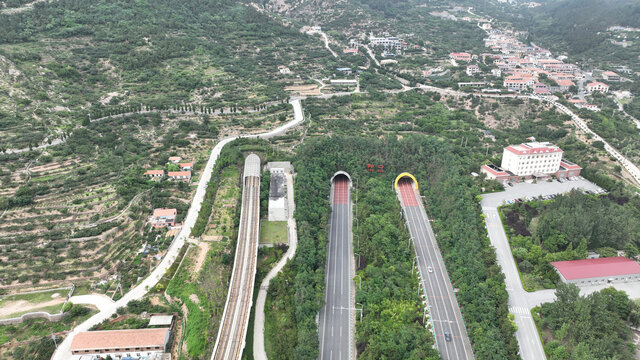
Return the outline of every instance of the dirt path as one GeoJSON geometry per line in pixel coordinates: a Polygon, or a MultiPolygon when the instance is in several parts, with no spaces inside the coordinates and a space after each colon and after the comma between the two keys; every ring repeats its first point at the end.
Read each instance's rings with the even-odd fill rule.
{"type": "Polygon", "coordinates": [[[65,302],[65,297],[59,297],[48,301],[39,303],[31,303],[25,300],[11,301],[2,304],[0,308],[0,318],[9,318],[12,314],[28,312],[29,310],[39,309],[50,306],[61,304],[65,302]]]}
{"type": "Polygon", "coordinates": [[[198,254],[197,255],[194,260],[194,266],[192,270],[192,274],[196,279],[207,257],[208,252],[210,247],[209,243],[205,242],[200,242],[198,246],[199,250],[198,254]]]}

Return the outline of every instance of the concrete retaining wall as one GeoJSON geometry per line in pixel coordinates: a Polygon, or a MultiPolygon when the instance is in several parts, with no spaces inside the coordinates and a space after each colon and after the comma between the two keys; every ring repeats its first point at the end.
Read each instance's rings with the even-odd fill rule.
{"type": "Polygon", "coordinates": [[[21,315],[23,316],[13,318],[0,320],[0,325],[12,325],[19,324],[29,319],[39,318],[43,318],[48,320],[54,322],[58,321],[69,313],[64,313],[50,314],[46,312],[33,312],[29,313],[21,315]]]}

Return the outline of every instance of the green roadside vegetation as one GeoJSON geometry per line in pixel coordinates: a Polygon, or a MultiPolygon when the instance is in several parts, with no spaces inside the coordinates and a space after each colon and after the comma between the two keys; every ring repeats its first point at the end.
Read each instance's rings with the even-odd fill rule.
{"type": "Polygon", "coordinates": [[[260,244],[282,244],[286,245],[288,243],[287,228],[287,221],[270,221],[262,220],[260,226],[260,244]]]}
{"type": "Polygon", "coordinates": [[[572,284],[559,283],[556,292],[557,300],[533,309],[532,313],[544,343],[545,351],[549,360],[581,360],[614,359],[628,360],[635,359],[637,350],[633,340],[633,334],[629,325],[637,327],[640,323],[640,304],[629,299],[627,294],[612,287],[584,296],[579,296],[579,288],[572,284]]]}
{"type": "Polygon", "coordinates": [[[68,303],[64,310],[69,313],[58,322],[51,322],[45,319],[33,319],[27,320],[22,323],[13,325],[0,325],[0,358],[10,360],[28,360],[37,359],[48,360],[51,356],[55,348],[55,344],[51,338],[51,334],[58,334],[58,342],[62,341],[63,335],[59,334],[64,331],[70,329],[86,320],[97,312],[94,308],[85,306],[68,303]],[[20,344],[12,345],[16,343],[20,344]]]}
{"type": "MultiPolygon", "coordinates": [[[[253,350],[253,342],[255,318],[256,307],[255,306],[259,289],[263,280],[267,274],[277,263],[280,260],[287,250],[287,246],[281,245],[273,247],[263,247],[259,248],[257,260],[257,268],[254,286],[253,297],[253,304],[248,324],[246,337],[242,357],[243,360],[250,360],[254,359],[253,350]]],[[[268,326],[266,317],[265,319],[265,328],[268,326]]],[[[277,354],[272,358],[279,358],[277,354]]]]}
{"type": "Polygon", "coordinates": [[[182,356],[186,359],[197,359],[205,357],[212,352],[225,303],[228,286],[228,281],[233,264],[233,244],[229,242],[208,243],[209,250],[203,263],[199,263],[200,269],[194,269],[197,263],[198,247],[191,247],[192,251],[188,252],[176,274],[169,284],[166,293],[173,298],[179,299],[179,304],[183,304],[182,308],[186,314],[186,325],[183,332],[181,341],[185,343],[187,351],[182,356]]]}
{"type": "Polygon", "coordinates": [[[416,289],[417,282],[411,271],[412,250],[398,244],[400,239],[407,239],[399,214],[399,209],[391,184],[398,172],[411,171],[425,186],[421,187],[428,209],[437,221],[435,227],[454,286],[460,289],[458,297],[477,358],[517,359],[517,344],[513,335],[514,330],[507,316],[507,296],[502,275],[483,228],[480,211],[474,197],[481,191],[463,169],[463,158],[455,154],[457,149],[444,141],[426,135],[406,135],[400,140],[392,136],[376,139],[335,135],[331,138],[311,138],[299,148],[296,166],[298,177],[296,184],[297,218],[299,226],[298,252],[293,264],[274,280],[270,288],[268,304],[273,326],[265,331],[274,352],[285,359],[310,359],[318,356],[318,340],[315,318],[323,300],[328,216],[328,180],[336,170],[346,170],[360,182],[359,203],[360,231],[362,290],[357,290],[357,298],[364,306],[363,322],[357,324],[358,353],[365,358],[421,358],[434,356],[430,349],[433,339],[421,325],[422,311],[416,289]],[[366,163],[385,164],[384,173],[370,173],[366,171],[366,163]],[[389,314],[399,312],[403,316],[388,318],[389,314]],[[458,235],[463,233],[465,237],[462,242],[458,235]]]}
{"type": "Polygon", "coordinates": [[[559,281],[559,277],[550,263],[554,261],[585,259],[588,251],[595,251],[602,257],[617,256],[618,249],[624,251],[627,256],[633,258],[639,254],[640,242],[640,200],[629,193],[616,191],[605,196],[596,196],[573,192],[558,197],[554,200],[517,203],[502,206],[500,210],[511,249],[526,290],[533,291],[545,288],[554,288],[559,281]]]}

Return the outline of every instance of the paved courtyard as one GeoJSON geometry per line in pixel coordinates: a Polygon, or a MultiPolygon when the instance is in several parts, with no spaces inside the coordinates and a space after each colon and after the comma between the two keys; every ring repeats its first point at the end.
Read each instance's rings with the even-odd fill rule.
{"type": "Polygon", "coordinates": [[[534,197],[558,194],[567,193],[574,189],[578,189],[594,191],[603,191],[600,187],[589,181],[584,179],[578,179],[573,181],[566,181],[562,184],[556,180],[550,182],[544,181],[536,183],[514,183],[513,186],[509,186],[503,191],[492,193],[482,195],[483,199],[481,203],[483,207],[497,207],[505,203],[510,200],[514,200],[520,198],[534,197]]]}

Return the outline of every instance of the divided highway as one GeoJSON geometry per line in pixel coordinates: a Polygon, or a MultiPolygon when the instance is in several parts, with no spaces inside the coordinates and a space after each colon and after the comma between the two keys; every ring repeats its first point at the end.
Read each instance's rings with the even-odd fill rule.
{"type": "Polygon", "coordinates": [[[351,224],[352,226],[352,216],[350,196],[350,179],[343,173],[337,173],[332,180],[331,201],[332,205],[327,256],[326,273],[325,304],[320,311],[319,318],[320,360],[347,360],[353,357],[353,330],[352,326],[354,305],[352,300],[353,288],[352,284],[353,258],[351,224]]]}
{"type": "Polygon", "coordinates": [[[243,191],[240,224],[233,270],[226,304],[211,360],[237,360],[241,358],[244,346],[252,300],[256,271],[259,234],[259,208],[260,186],[260,159],[256,154],[250,154],[245,161],[243,180],[243,191]]]}
{"type": "Polygon", "coordinates": [[[474,359],[473,353],[462,316],[449,277],[419,195],[414,188],[415,183],[408,178],[402,177],[397,184],[397,190],[414,245],[421,279],[426,298],[437,348],[443,360],[451,360],[474,359]]]}

